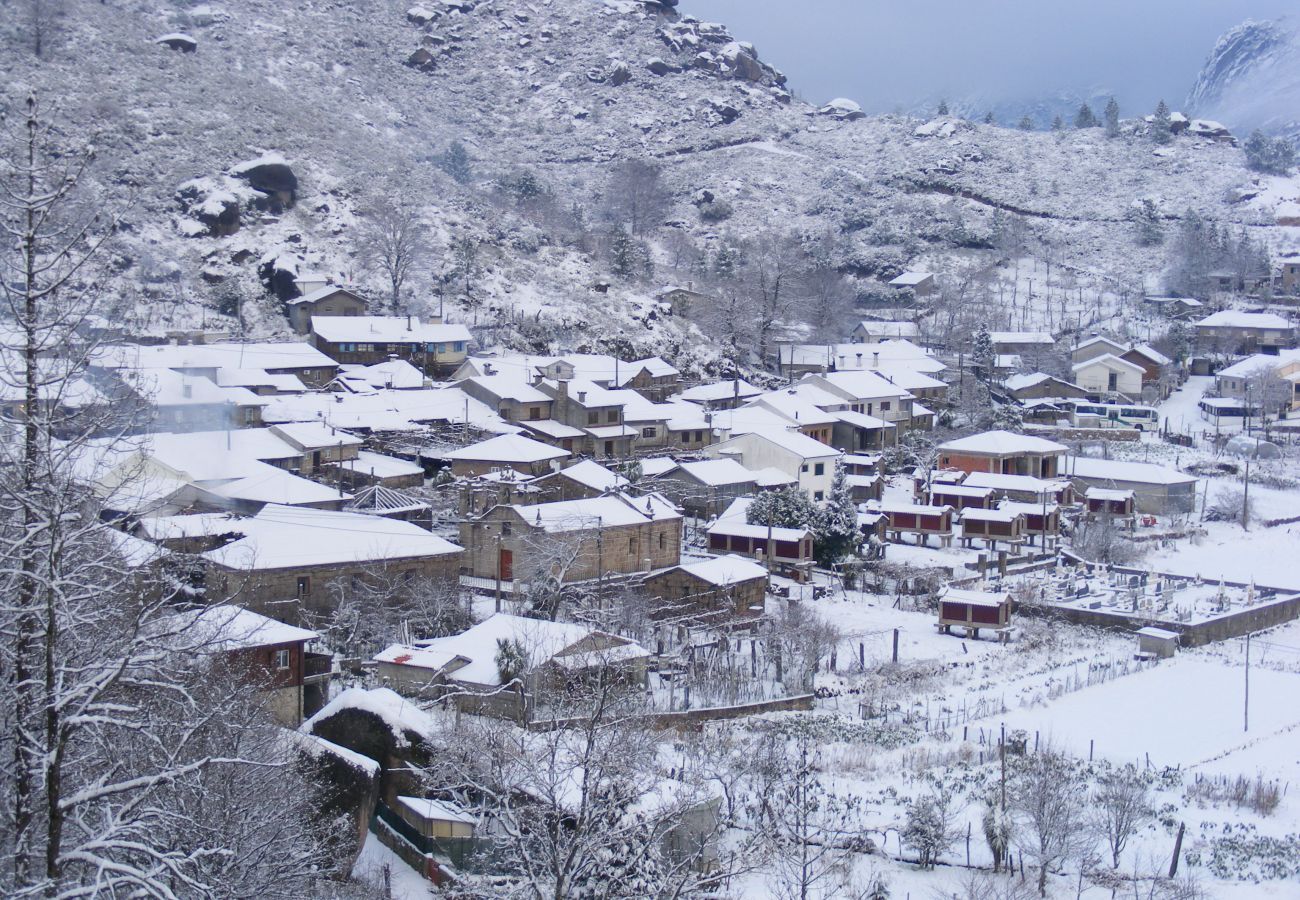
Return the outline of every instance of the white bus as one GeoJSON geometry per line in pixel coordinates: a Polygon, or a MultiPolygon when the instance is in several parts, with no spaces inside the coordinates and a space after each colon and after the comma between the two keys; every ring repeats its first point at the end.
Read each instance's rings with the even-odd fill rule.
{"type": "Polygon", "coordinates": [[[1079,400],[1072,402],[1071,424],[1077,427],[1133,427],[1140,431],[1157,430],[1159,425],[1159,414],[1153,407],[1137,405],[1096,403],[1079,400]]]}

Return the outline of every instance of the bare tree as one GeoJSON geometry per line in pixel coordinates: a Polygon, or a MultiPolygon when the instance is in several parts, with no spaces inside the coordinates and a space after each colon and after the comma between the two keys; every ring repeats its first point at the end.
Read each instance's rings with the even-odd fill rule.
{"type": "MultiPolygon", "coordinates": [[[[154,559],[132,561],[123,551],[127,537],[103,524],[109,505],[138,487],[128,477],[114,493],[95,477],[103,454],[122,449],[116,437],[132,419],[118,399],[85,409],[60,402],[96,351],[80,334],[98,293],[87,273],[93,256],[113,234],[113,217],[94,211],[82,218],[79,201],[93,157],[79,148],[64,146],[34,97],[28,100],[0,160],[0,289],[13,330],[0,347],[0,372],[20,385],[24,403],[18,421],[6,422],[0,448],[0,625],[0,797],[0,892],[6,896],[179,895],[294,896],[312,892],[315,849],[297,825],[311,821],[302,807],[268,789],[222,811],[211,784],[252,785],[264,768],[282,768],[269,736],[275,733],[243,701],[248,685],[211,678],[209,645],[171,610],[181,588],[154,559]],[[263,800],[292,821],[280,830],[264,827],[256,837],[253,822],[273,818],[263,800]],[[238,834],[223,827],[236,818],[245,826],[238,834]],[[210,815],[197,823],[188,812],[200,810],[210,815]]],[[[301,801],[309,796],[286,777],[277,781],[301,801]]]]}
{"type": "Polygon", "coordinates": [[[1111,853],[1113,869],[1119,867],[1121,855],[1128,841],[1143,823],[1152,817],[1150,791],[1146,780],[1136,766],[1130,763],[1122,768],[1102,775],[1093,797],[1093,821],[1111,853]]]}
{"type": "Polygon", "coordinates": [[[688,896],[720,881],[722,874],[708,866],[719,826],[714,802],[693,784],[660,769],[657,759],[659,736],[641,725],[636,718],[643,710],[640,699],[620,689],[614,677],[589,681],[585,689],[571,684],[557,703],[572,726],[535,733],[499,720],[462,716],[440,736],[434,761],[422,774],[430,789],[451,798],[484,818],[498,865],[517,872],[514,896],[561,899],[571,897],[627,898],[688,896]]]}
{"type": "Polygon", "coordinates": [[[389,307],[393,315],[401,313],[403,290],[414,269],[423,263],[427,255],[427,229],[416,207],[403,198],[391,196],[372,202],[360,212],[361,221],[357,246],[363,264],[385,277],[389,286],[389,307]]]}
{"type": "Polygon", "coordinates": [[[804,261],[802,251],[797,240],[792,234],[770,231],[759,234],[746,256],[745,280],[749,283],[758,302],[753,329],[756,352],[760,361],[767,360],[773,331],[783,323],[794,307],[793,283],[798,279],[804,261]]]}
{"type": "Polygon", "coordinates": [[[780,737],[780,777],[756,798],[758,823],[770,851],[771,866],[778,880],[772,887],[776,895],[787,900],[819,900],[842,896],[852,883],[852,861],[861,830],[858,801],[853,797],[842,797],[827,789],[817,773],[821,767],[817,737],[808,719],[802,718],[794,724],[793,733],[780,737]]]}
{"type": "Polygon", "coordinates": [[[819,263],[806,268],[801,279],[801,290],[806,321],[812,326],[814,335],[819,340],[836,340],[843,334],[853,298],[851,287],[847,279],[827,263],[819,263]]]}
{"type": "Polygon", "coordinates": [[[1088,799],[1086,786],[1073,759],[1049,747],[1018,759],[1013,771],[1009,797],[1016,828],[1017,843],[1030,857],[1038,872],[1037,886],[1041,896],[1046,896],[1047,874],[1069,860],[1081,858],[1091,850],[1095,842],[1088,826],[1088,799]]]}
{"type": "Polygon", "coordinates": [[[389,643],[433,638],[462,633],[475,623],[469,603],[454,581],[396,570],[389,566],[375,565],[348,579],[336,579],[330,586],[333,602],[329,611],[310,623],[331,647],[346,654],[368,656],[389,643]]]}
{"type": "Polygon", "coordinates": [[[25,0],[27,11],[27,34],[30,39],[33,55],[42,59],[56,35],[65,12],[64,0],[25,0]]]}
{"type": "Polygon", "coordinates": [[[610,174],[606,189],[607,212],[611,221],[626,226],[632,235],[640,235],[652,227],[662,222],[670,207],[672,196],[662,178],[662,171],[657,164],[643,160],[629,160],[616,165],[610,174]]]}

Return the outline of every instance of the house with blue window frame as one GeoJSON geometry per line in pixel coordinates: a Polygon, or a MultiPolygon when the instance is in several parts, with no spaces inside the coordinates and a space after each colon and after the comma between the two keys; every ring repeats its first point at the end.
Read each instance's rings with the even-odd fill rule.
{"type": "Polygon", "coordinates": [[[311,322],[312,345],[341,364],[373,365],[395,359],[405,360],[431,376],[447,376],[463,363],[473,339],[465,325],[443,323],[439,321],[425,322],[414,316],[375,316],[321,317],[313,316],[311,322]]]}

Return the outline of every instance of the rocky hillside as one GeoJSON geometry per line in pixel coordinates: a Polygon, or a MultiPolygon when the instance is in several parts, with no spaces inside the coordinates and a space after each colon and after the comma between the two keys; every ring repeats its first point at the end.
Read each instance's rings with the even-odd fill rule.
{"type": "Polygon", "coordinates": [[[682,262],[684,242],[696,258],[778,226],[817,241],[863,298],[883,292],[880,283],[910,265],[944,271],[1007,257],[1005,232],[1016,232],[1014,254],[1038,255],[1107,298],[1158,286],[1163,250],[1136,245],[1130,220],[1134,204],[1147,199],[1169,224],[1189,210],[1225,223],[1239,223],[1284,244],[1265,200],[1286,194],[1257,184],[1233,146],[1185,137],[1157,149],[1132,125],[1116,140],[1100,132],[1028,133],[952,119],[863,118],[850,102],[818,110],[790,96],[783,75],[721,26],[686,19],[658,0],[427,0],[423,3],[233,0],[196,5],[148,0],[66,0],[61,18],[44,24],[39,58],[27,23],[9,17],[0,27],[6,69],[0,98],[13,105],[32,89],[55,100],[72,136],[93,137],[101,153],[95,174],[111,202],[128,203],[125,235],[97,276],[131,328],[149,330],[241,321],[250,334],[285,331],[282,306],[295,272],[326,271],[381,293],[383,281],[356,256],[359,217],[365,209],[401,201],[417,206],[430,227],[429,254],[414,274],[413,312],[447,302],[449,317],[484,326],[483,338],[539,348],[555,342],[666,353],[689,367],[709,365],[716,353],[711,341],[649,299],[659,285],[697,278],[705,265],[682,262]],[[611,166],[629,158],[659,163],[672,205],[646,236],[655,272],[611,277],[606,220],[611,166]],[[454,178],[439,164],[453,140],[464,143],[471,163],[454,178]]]}
{"type": "Polygon", "coordinates": [[[1293,23],[1282,21],[1248,21],[1224,33],[1210,53],[1188,98],[1188,107],[1198,115],[1218,119],[1243,132],[1256,128],[1273,133],[1300,137],[1300,34],[1293,23]]]}

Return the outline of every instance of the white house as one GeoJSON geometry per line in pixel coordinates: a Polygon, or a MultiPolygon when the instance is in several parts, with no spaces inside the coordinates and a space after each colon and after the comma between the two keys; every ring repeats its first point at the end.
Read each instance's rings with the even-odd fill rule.
{"type": "Polygon", "coordinates": [[[734,458],[750,470],[775,468],[796,479],[798,486],[816,501],[824,500],[829,495],[836,460],[841,454],[839,450],[797,432],[772,429],[764,429],[734,437],[708,448],[707,453],[714,458],[734,458]]]}
{"type": "Polygon", "coordinates": [[[1132,397],[1141,397],[1142,381],[1145,370],[1142,366],[1119,357],[1111,353],[1101,355],[1073,365],[1071,369],[1075,382],[1092,396],[1122,394],[1132,397]]]}

